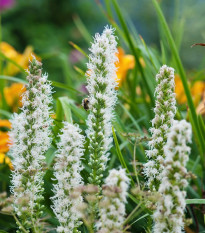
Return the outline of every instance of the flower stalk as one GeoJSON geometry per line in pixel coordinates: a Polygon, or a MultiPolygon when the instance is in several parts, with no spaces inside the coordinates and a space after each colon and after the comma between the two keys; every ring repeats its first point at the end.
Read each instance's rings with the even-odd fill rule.
{"type": "Polygon", "coordinates": [[[81,131],[78,125],[73,125],[72,123],[64,122],[64,127],[61,132],[59,144],[58,142],[57,146],[58,148],[56,156],[56,162],[54,168],[54,174],[56,178],[57,184],[54,184],[54,190],[53,188],[54,196],[52,197],[53,205],[53,209],[56,216],[60,224],[57,229],[57,232],[64,233],[73,232],[77,233],[80,232],[76,229],[82,224],[79,220],[81,216],[80,211],[78,211],[78,206],[82,205],[82,196],[75,193],[79,187],[83,185],[83,182],[80,173],[82,169],[81,160],[84,151],[83,147],[84,141],[84,136],[80,134],[81,131]],[[72,198],[73,194],[76,198],[72,198]]]}
{"type": "Polygon", "coordinates": [[[125,206],[129,184],[129,178],[128,178],[124,169],[116,170],[117,169],[112,169],[109,173],[108,177],[106,178],[104,187],[103,188],[103,197],[100,203],[99,213],[100,217],[99,221],[97,223],[98,233],[111,233],[109,232],[122,233],[123,231],[123,224],[125,220],[125,206]]]}
{"type": "Polygon", "coordinates": [[[155,223],[153,231],[155,233],[163,232],[172,233],[182,233],[184,226],[184,212],[186,204],[185,200],[186,194],[185,188],[187,187],[188,183],[187,179],[188,173],[186,168],[186,164],[188,160],[191,149],[187,144],[191,142],[192,132],[190,123],[189,123],[184,120],[179,121],[175,121],[169,132],[168,137],[167,143],[164,148],[164,152],[166,156],[164,163],[164,169],[162,173],[162,181],[159,188],[159,192],[161,195],[161,197],[157,203],[157,208],[154,214],[154,219],[155,223]]]}
{"type": "MultiPolygon", "coordinates": [[[[41,203],[43,199],[43,194],[44,190],[43,185],[43,178],[45,171],[45,154],[51,143],[51,137],[50,139],[51,132],[50,127],[52,123],[50,116],[51,112],[52,92],[50,83],[47,79],[47,75],[42,75],[42,64],[34,58],[29,65],[29,70],[27,78],[28,83],[26,86],[26,90],[23,94],[22,101],[23,105],[21,114],[14,114],[12,121],[12,129],[10,133],[11,144],[10,148],[10,152],[13,162],[14,169],[12,172],[12,181],[11,191],[14,196],[14,211],[19,218],[22,224],[25,229],[31,229],[35,232],[39,232],[41,228],[40,219],[42,215],[44,206],[41,203]]],[[[19,228],[21,231],[21,224],[19,228]]]]}
{"type": "Polygon", "coordinates": [[[155,116],[152,122],[152,126],[150,130],[152,137],[148,144],[150,149],[146,151],[146,155],[148,160],[144,167],[144,173],[148,179],[147,185],[151,191],[158,191],[159,186],[161,182],[162,176],[162,172],[164,167],[163,163],[165,156],[163,149],[167,141],[167,135],[169,128],[173,125],[174,118],[176,111],[176,103],[174,89],[175,85],[174,80],[174,69],[165,65],[160,68],[160,72],[156,75],[157,85],[155,92],[156,102],[154,110],[155,116]]]}
{"type": "Polygon", "coordinates": [[[115,64],[117,60],[117,56],[116,55],[117,51],[116,47],[117,45],[116,38],[114,35],[114,29],[107,27],[103,31],[102,35],[96,34],[92,45],[90,49],[91,53],[89,56],[89,63],[87,64],[88,70],[86,74],[87,78],[87,89],[89,93],[89,106],[90,112],[88,117],[87,124],[88,128],[86,132],[90,142],[89,147],[89,152],[90,154],[89,165],[93,171],[90,174],[89,181],[91,184],[99,186],[101,184],[103,176],[103,172],[106,168],[106,164],[108,160],[109,154],[108,152],[111,146],[112,140],[112,132],[111,123],[113,116],[113,110],[117,99],[115,87],[116,89],[117,84],[115,80],[117,78],[116,73],[116,69],[115,64]]]}

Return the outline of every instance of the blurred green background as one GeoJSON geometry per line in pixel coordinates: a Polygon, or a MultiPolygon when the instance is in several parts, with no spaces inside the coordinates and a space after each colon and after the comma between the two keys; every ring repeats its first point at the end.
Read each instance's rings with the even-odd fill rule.
{"type": "MultiPolygon", "coordinates": [[[[66,78],[62,68],[62,59],[64,65],[70,66],[77,61],[79,54],[67,43],[71,41],[86,49],[90,46],[83,37],[76,26],[76,18],[78,15],[92,36],[97,32],[101,32],[103,28],[108,22],[99,4],[105,5],[105,1],[93,0],[77,0],[73,1],[69,0],[16,0],[13,6],[9,9],[2,11],[2,40],[7,42],[13,46],[17,51],[22,52],[27,45],[32,45],[36,54],[41,55],[44,60],[44,68],[49,73],[50,79],[55,80],[62,81],[66,78]]],[[[198,42],[205,42],[205,27],[203,18],[205,7],[205,1],[201,0],[161,0],[163,11],[167,19],[177,44],[180,46],[180,53],[184,64],[187,70],[192,70],[204,67],[205,60],[204,57],[205,52],[203,47],[197,47],[190,49],[192,44],[198,42]]],[[[158,29],[158,25],[156,13],[150,0],[119,0],[122,11],[128,20],[132,20],[133,24],[137,31],[144,39],[147,44],[156,47],[160,47],[160,33],[158,29]]]]}

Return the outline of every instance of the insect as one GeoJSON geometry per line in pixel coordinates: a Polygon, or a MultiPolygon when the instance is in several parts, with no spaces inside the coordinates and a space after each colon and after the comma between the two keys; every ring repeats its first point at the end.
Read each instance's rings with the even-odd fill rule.
{"type": "Polygon", "coordinates": [[[89,109],[89,100],[90,99],[87,98],[83,99],[82,104],[82,105],[86,111],[89,109]]]}

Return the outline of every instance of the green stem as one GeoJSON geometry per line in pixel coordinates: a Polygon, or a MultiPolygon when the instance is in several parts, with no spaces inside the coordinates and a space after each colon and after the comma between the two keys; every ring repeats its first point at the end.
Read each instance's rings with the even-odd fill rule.
{"type": "Polygon", "coordinates": [[[13,216],[15,220],[19,227],[20,226],[21,226],[21,230],[25,233],[29,233],[23,226],[18,219],[14,213],[13,216]]]}
{"type": "Polygon", "coordinates": [[[140,202],[134,209],[126,219],[123,224],[123,225],[127,224],[131,219],[132,221],[133,216],[139,208],[141,206],[142,202],[140,202]]]}

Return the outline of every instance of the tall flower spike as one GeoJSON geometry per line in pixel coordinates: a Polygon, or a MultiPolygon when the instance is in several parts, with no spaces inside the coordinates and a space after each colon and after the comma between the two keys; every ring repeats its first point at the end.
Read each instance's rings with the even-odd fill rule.
{"type": "Polygon", "coordinates": [[[184,221],[183,221],[185,206],[186,206],[185,199],[186,193],[184,190],[188,184],[186,177],[187,173],[186,164],[189,158],[190,148],[186,144],[191,142],[191,136],[192,134],[191,125],[184,120],[180,121],[175,121],[168,135],[167,143],[164,148],[164,150],[166,157],[164,161],[164,169],[162,173],[163,178],[159,188],[159,193],[162,195],[157,204],[157,208],[154,214],[154,219],[155,223],[154,228],[154,233],[164,232],[171,233],[181,233],[184,226],[184,221]]]}
{"type": "Polygon", "coordinates": [[[43,198],[42,194],[44,190],[43,185],[43,180],[45,164],[45,153],[51,144],[51,140],[50,136],[51,132],[50,128],[52,121],[49,116],[51,112],[52,93],[50,84],[47,79],[47,75],[42,75],[42,64],[33,58],[29,66],[29,72],[27,78],[28,83],[26,86],[26,90],[23,94],[22,103],[23,103],[22,112],[13,116],[12,123],[12,129],[10,133],[11,142],[10,151],[13,161],[14,171],[12,171],[12,181],[11,191],[14,196],[14,208],[22,223],[25,228],[29,228],[38,229],[39,225],[39,218],[41,217],[43,205],[40,204],[43,198]]]}
{"type": "Polygon", "coordinates": [[[145,165],[144,172],[148,179],[147,184],[151,191],[157,191],[159,187],[162,178],[163,162],[165,157],[164,153],[163,148],[167,141],[167,133],[169,129],[172,125],[176,111],[176,103],[174,89],[175,85],[174,80],[174,69],[165,65],[160,68],[160,72],[156,75],[156,79],[158,84],[155,91],[156,98],[156,102],[154,110],[155,116],[152,122],[152,126],[150,130],[152,137],[151,141],[149,141],[149,150],[146,151],[146,154],[149,161],[145,165]]]}
{"type": "Polygon", "coordinates": [[[112,140],[112,136],[111,121],[113,117],[113,111],[117,98],[115,89],[116,85],[116,70],[115,63],[117,60],[116,54],[118,50],[116,48],[117,44],[115,36],[113,35],[114,29],[107,27],[103,31],[102,35],[96,34],[92,45],[90,49],[91,53],[89,56],[89,63],[87,64],[88,70],[86,75],[87,77],[87,89],[89,93],[89,105],[90,113],[87,122],[88,128],[86,133],[90,141],[89,150],[90,154],[90,158],[89,165],[93,171],[90,174],[89,182],[95,185],[99,185],[103,176],[102,174],[105,169],[109,154],[108,152],[111,146],[112,140]]]}
{"type": "Polygon", "coordinates": [[[54,195],[52,198],[54,204],[53,207],[54,212],[60,224],[60,225],[57,229],[58,232],[63,233],[69,233],[78,232],[77,228],[82,223],[79,221],[80,213],[77,211],[78,207],[82,202],[82,197],[78,195],[78,198],[73,199],[71,198],[72,192],[81,185],[83,184],[80,172],[82,170],[81,161],[80,161],[84,151],[83,147],[84,141],[84,136],[80,134],[81,131],[78,125],[74,125],[65,121],[64,127],[60,136],[60,141],[57,145],[58,149],[56,157],[57,161],[54,167],[54,174],[58,183],[54,185],[54,195]]]}
{"type": "Polygon", "coordinates": [[[116,170],[117,169],[112,169],[109,174],[105,181],[105,185],[103,188],[103,198],[100,203],[99,213],[100,217],[100,218],[97,224],[98,232],[99,233],[111,233],[109,232],[118,233],[122,233],[123,231],[123,223],[125,219],[125,206],[128,188],[129,186],[129,179],[126,175],[126,173],[124,169],[116,170]]]}

